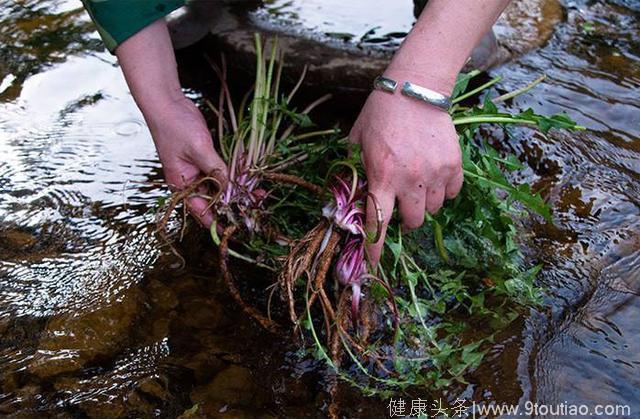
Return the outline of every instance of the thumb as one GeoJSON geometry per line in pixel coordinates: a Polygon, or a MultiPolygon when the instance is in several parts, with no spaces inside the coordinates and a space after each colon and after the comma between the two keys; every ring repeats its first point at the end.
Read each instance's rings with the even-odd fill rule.
{"type": "Polygon", "coordinates": [[[214,214],[210,208],[210,202],[200,197],[190,197],[187,202],[187,206],[189,211],[203,227],[208,228],[213,223],[214,219],[214,214]]]}
{"type": "Polygon", "coordinates": [[[352,144],[356,144],[360,145],[361,144],[360,133],[360,127],[359,129],[360,124],[357,120],[356,122],[352,127],[350,132],[348,136],[348,141],[352,144]]]}
{"type": "Polygon", "coordinates": [[[212,143],[210,142],[202,147],[194,147],[192,148],[189,156],[195,166],[201,171],[203,175],[213,177],[219,182],[221,190],[225,190],[228,182],[228,169],[225,163],[215,150],[212,143]]]}
{"type": "MultiPolygon", "coordinates": [[[[209,142],[199,143],[203,145],[193,147],[189,149],[189,158],[194,166],[198,168],[202,175],[212,177],[217,181],[216,190],[206,190],[214,188],[214,182],[207,182],[199,187],[197,192],[208,195],[213,195],[226,189],[228,182],[228,170],[225,163],[216,152],[210,139],[209,142]]],[[[211,208],[211,201],[197,196],[188,199],[188,207],[190,212],[199,222],[203,226],[208,228],[212,223],[214,219],[214,214],[211,208]]]]}
{"type": "Polygon", "coordinates": [[[366,225],[368,234],[375,236],[377,231],[381,232],[376,242],[367,245],[367,252],[369,261],[373,267],[377,269],[383,247],[387,229],[393,211],[395,200],[395,195],[387,190],[372,188],[370,192],[373,197],[370,196],[367,201],[366,212],[366,225]]]}

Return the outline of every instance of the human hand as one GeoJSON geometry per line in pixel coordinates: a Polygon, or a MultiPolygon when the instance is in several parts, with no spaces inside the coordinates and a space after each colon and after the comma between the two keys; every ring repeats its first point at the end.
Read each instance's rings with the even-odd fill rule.
{"type": "MultiPolygon", "coordinates": [[[[212,175],[219,181],[222,188],[226,187],[228,169],[224,162],[215,151],[210,133],[202,114],[190,100],[183,96],[168,104],[160,111],[147,119],[163,168],[166,182],[174,188],[180,190],[200,176],[212,175]]],[[[204,227],[209,227],[213,221],[214,215],[210,209],[205,211],[209,201],[200,197],[191,197],[186,204],[190,212],[204,227]]],[[[211,191],[202,190],[198,192],[210,195],[217,191],[211,191]]]]}
{"type": "MultiPolygon", "coordinates": [[[[166,182],[174,189],[182,189],[200,176],[213,176],[217,178],[222,188],[226,188],[227,169],[225,164],[215,151],[210,134],[203,116],[194,104],[184,96],[179,81],[175,57],[165,19],[158,19],[123,42],[115,51],[127,83],[136,102],[143,114],[153,137],[163,168],[166,182]]],[[[205,211],[208,201],[200,197],[191,197],[187,203],[189,211],[203,226],[209,227],[213,220],[213,213],[209,210],[205,211]]],[[[197,192],[210,195],[216,191],[207,191],[203,188],[197,192]]]]}
{"type": "MultiPolygon", "coordinates": [[[[376,197],[382,213],[382,234],[376,243],[369,245],[367,250],[370,262],[376,267],[381,254],[387,227],[397,199],[404,229],[414,229],[422,225],[425,217],[425,211],[434,214],[442,207],[445,198],[454,198],[460,191],[463,181],[460,149],[457,134],[449,114],[428,104],[398,94],[392,95],[386,92],[374,91],[369,96],[350,134],[350,141],[360,145],[368,183],[368,190],[376,197]]],[[[376,209],[370,199],[367,205],[367,229],[374,232],[378,223],[376,209]]]]}

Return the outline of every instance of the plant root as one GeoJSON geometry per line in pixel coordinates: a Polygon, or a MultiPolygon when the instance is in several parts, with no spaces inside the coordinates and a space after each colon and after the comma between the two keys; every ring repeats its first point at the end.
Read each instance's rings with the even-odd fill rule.
{"type": "Polygon", "coordinates": [[[230,272],[228,266],[228,246],[229,240],[233,234],[237,229],[237,225],[230,225],[225,228],[223,232],[219,247],[220,263],[220,268],[224,279],[229,290],[233,297],[245,312],[253,318],[262,326],[267,330],[275,334],[279,333],[281,331],[279,326],[274,322],[260,313],[257,309],[249,305],[243,300],[230,272]]]}
{"type": "Polygon", "coordinates": [[[338,306],[337,318],[342,320],[336,322],[336,325],[342,337],[346,342],[343,344],[349,344],[357,353],[363,359],[372,360],[381,371],[388,375],[394,375],[381,360],[386,358],[368,349],[368,340],[371,330],[374,330],[378,323],[371,325],[371,319],[375,319],[374,314],[375,306],[372,301],[365,299],[363,305],[363,310],[362,321],[360,325],[361,329],[358,341],[348,333],[348,326],[355,323],[349,321],[351,314],[349,300],[350,288],[345,288],[341,295],[338,306]]]}
{"type": "Polygon", "coordinates": [[[369,338],[372,328],[372,322],[374,314],[374,307],[369,298],[366,298],[362,306],[362,312],[359,331],[358,336],[361,346],[366,348],[369,342],[369,338]]]}
{"type": "Polygon", "coordinates": [[[394,331],[394,335],[396,334],[399,326],[399,317],[398,310],[396,305],[393,291],[391,287],[383,280],[376,276],[372,275],[365,275],[364,278],[369,279],[377,283],[383,287],[386,291],[388,293],[387,304],[391,311],[393,316],[394,331]]]}
{"type": "Polygon", "coordinates": [[[283,298],[287,301],[289,310],[290,318],[293,324],[298,324],[298,317],[295,310],[295,298],[293,292],[295,281],[303,275],[311,276],[311,268],[324,236],[325,236],[328,226],[327,221],[322,221],[301,239],[296,242],[285,260],[280,274],[278,280],[283,298]]]}
{"type": "Polygon", "coordinates": [[[294,175],[272,172],[262,172],[261,176],[266,180],[277,183],[283,183],[302,187],[303,188],[318,196],[322,196],[324,191],[323,188],[294,175]]]}
{"type": "Polygon", "coordinates": [[[156,215],[156,232],[159,236],[163,245],[168,246],[174,256],[180,260],[180,267],[183,268],[186,264],[184,257],[178,252],[169,236],[167,229],[168,224],[171,217],[178,205],[183,204],[183,224],[180,235],[182,239],[186,225],[186,209],[187,211],[186,201],[193,196],[202,196],[196,191],[207,183],[213,183],[215,187],[216,193],[211,197],[207,197],[210,201],[207,210],[217,202],[221,192],[221,187],[220,182],[216,179],[213,174],[199,178],[187,185],[184,189],[173,192],[169,199],[158,211],[156,215]]]}
{"type": "Polygon", "coordinates": [[[341,335],[349,321],[350,304],[346,292],[343,292],[338,302],[336,310],[337,316],[335,319],[336,326],[338,330],[329,337],[330,356],[335,369],[331,374],[329,378],[328,389],[329,398],[328,413],[328,417],[337,419],[339,417],[338,390],[338,372],[342,363],[342,359],[344,354],[344,349],[342,343],[341,335]]]}
{"type": "Polygon", "coordinates": [[[312,306],[316,296],[319,295],[322,304],[327,330],[327,335],[329,338],[331,324],[335,319],[335,312],[331,303],[325,291],[324,286],[329,269],[333,260],[334,254],[341,237],[340,233],[334,229],[332,230],[328,241],[326,247],[318,260],[318,264],[313,283],[314,287],[314,291],[310,299],[309,306],[312,306]]]}

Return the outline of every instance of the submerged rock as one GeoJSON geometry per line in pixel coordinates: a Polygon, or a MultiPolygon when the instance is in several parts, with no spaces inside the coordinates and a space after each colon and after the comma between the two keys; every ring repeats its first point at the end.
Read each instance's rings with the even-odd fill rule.
{"type": "Polygon", "coordinates": [[[0,252],[4,260],[18,260],[23,261],[27,260],[32,261],[39,260],[46,257],[55,255],[61,251],[63,246],[61,242],[42,232],[36,232],[29,229],[16,227],[5,229],[0,229],[0,252]]]}
{"type": "Polygon", "coordinates": [[[112,359],[125,344],[142,307],[143,294],[137,286],[132,286],[120,295],[105,303],[94,310],[76,313],[67,313],[55,316],[49,320],[40,340],[32,361],[28,367],[28,371],[42,379],[80,370],[88,363],[112,359]]]}
{"type": "Polygon", "coordinates": [[[34,417],[32,410],[35,410],[38,406],[38,396],[43,393],[40,386],[29,384],[18,389],[13,393],[13,397],[1,403],[0,404],[0,416],[5,417],[6,414],[9,417],[34,417]]]}
{"type": "Polygon", "coordinates": [[[10,323],[9,317],[3,317],[1,318],[0,319],[0,335],[2,335],[8,330],[10,323]]]}
{"type": "MultiPolygon", "coordinates": [[[[243,417],[240,410],[235,409],[250,408],[254,408],[254,412],[259,411],[263,400],[259,400],[259,394],[258,387],[249,369],[235,365],[231,365],[218,373],[208,384],[194,389],[191,394],[191,401],[199,406],[199,413],[203,414],[207,417],[217,417],[222,413],[227,412],[229,417],[243,417]]],[[[254,413],[253,418],[258,415],[254,413]]]]}
{"type": "Polygon", "coordinates": [[[136,388],[136,390],[146,395],[149,395],[159,400],[168,400],[171,396],[168,390],[168,382],[164,379],[153,377],[146,377],[138,381],[136,388]]]}

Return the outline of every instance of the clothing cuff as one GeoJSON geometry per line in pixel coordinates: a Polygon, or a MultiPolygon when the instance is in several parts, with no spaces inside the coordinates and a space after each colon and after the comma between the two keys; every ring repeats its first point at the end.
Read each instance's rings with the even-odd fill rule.
{"type": "Polygon", "coordinates": [[[170,13],[185,4],[185,0],[82,0],[84,5],[98,29],[100,35],[109,51],[113,54],[117,46],[147,26],[170,13]]]}

